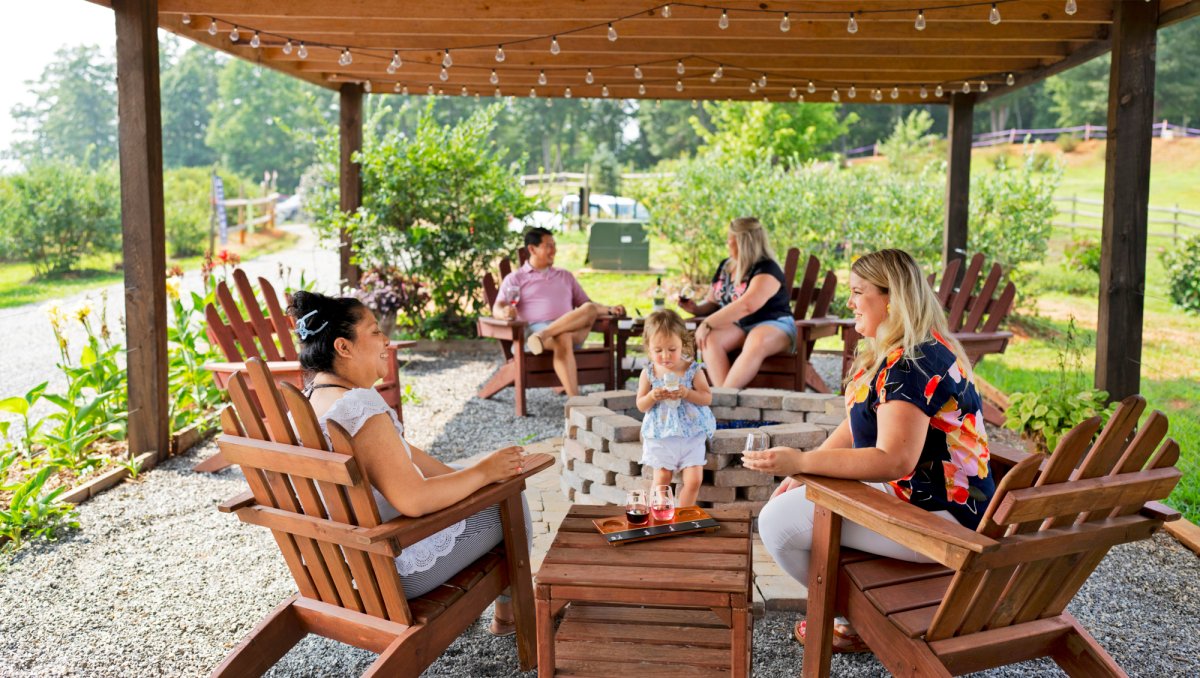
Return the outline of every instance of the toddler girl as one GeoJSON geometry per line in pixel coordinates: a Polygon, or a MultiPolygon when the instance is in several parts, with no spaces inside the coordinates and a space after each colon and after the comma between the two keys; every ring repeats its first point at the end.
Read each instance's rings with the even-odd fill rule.
{"type": "Polygon", "coordinates": [[[643,456],[640,463],[653,467],[653,485],[670,485],[674,471],[682,471],[683,486],[678,496],[678,507],[695,505],[702,478],[702,468],[706,462],[706,439],[714,434],[716,421],[709,407],[712,396],[707,380],[698,364],[685,355],[685,346],[692,342],[682,319],[673,311],[660,309],[646,318],[643,336],[650,363],[641,375],[636,403],[639,410],[645,414],[642,425],[643,456]]]}

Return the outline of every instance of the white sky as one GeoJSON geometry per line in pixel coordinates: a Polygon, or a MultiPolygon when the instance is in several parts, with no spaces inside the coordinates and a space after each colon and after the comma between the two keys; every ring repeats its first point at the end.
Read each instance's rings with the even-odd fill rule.
{"type": "Polygon", "coordinates": [[[85,0],[0,0],[0,23],[6,27],[4,39],[0,41],[0,83],[0,150],[8,150],[18,128],[10,113],[17,103],[33,103],[25,81],[38,79],[47,64],[51,62],[56,51],[64,45],[95,44],[110,55],[115,48],[115,28],[113,11],[85,0]]]}

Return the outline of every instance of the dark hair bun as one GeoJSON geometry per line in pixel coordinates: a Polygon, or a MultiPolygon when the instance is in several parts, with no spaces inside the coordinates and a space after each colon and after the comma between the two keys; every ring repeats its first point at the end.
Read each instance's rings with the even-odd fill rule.
{"type": "Polygon", "coordinates": [[[308,372],[333,372],[336,353],[334,343],[338,338],[355,339],[355,326],[362,317],[365,307],[360,300],[352,297],[333,297],[303,290],[293,293],[287,312],[297,323],[297,335],[300,341],[300,364],[308,372]],[[301,320],[306,318],[303,325],[305,331],[301,332],[301,320]]]}

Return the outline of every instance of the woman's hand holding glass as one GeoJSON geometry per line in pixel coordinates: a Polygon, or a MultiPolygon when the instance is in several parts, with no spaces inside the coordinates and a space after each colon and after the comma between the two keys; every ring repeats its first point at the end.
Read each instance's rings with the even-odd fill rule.
{"type": "Polygon", "coordinates": [[[777,476],[790,476],[802,472],[800,458],[801,452],[790,447],[772,447],[765,450],[749,451],[743,452],[742,463],[745,468],[777,476]]]}

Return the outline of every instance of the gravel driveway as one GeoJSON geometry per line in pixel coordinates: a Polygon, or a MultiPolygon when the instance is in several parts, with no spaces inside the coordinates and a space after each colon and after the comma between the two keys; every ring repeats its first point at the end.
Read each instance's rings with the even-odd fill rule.
{"type": "MultiPolygon", "coordinates": [[[[246,633],[295,588],[269,533],[216,511],[216,503],[244,490],[241,474],[234,468],[212,476],[190,473],[190,465],[212,452],[211,445],[167,463],[82,505],[80,515],[83,528],[57,542],[36,544],[3,563],[0,573],[0,676],[205,676],[246,633]]],[[[1200,559],[1164,535],[1112,551],[1070,608],[1132,676],[1200,676],[1197,623],[1200,618],[1200,559]]],[[[472,396],[496,364],[492,355],[415,356],[403,377],[414,382],[423,402],[405,409],[412,439],[447,460],[459,459],[531,435],[542,438],[561,434],[561,398],[544,389],[530,391],[530,418],[513,417],[511,389],[486,402],[472,396]]],[[[480,621],[454,643],[425,676],[518,676],[513,640],[491,638],[480,621]]],[[[283,659],[273,676],[358,676],[374,656],[330,641],[309,638],[283,659]]],[[[754,675],[785,676],[798,673],[802,651],[789,637],[793,615],[772,613],[755,621],[754,675]]],[[[887,676],[886,671],[870,655],[835,657],[834,676],[887,676]]],[[[1045,661],[987,673],[996,676],[1062,675],[1045,661]]]]}

